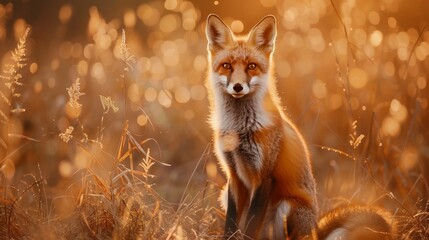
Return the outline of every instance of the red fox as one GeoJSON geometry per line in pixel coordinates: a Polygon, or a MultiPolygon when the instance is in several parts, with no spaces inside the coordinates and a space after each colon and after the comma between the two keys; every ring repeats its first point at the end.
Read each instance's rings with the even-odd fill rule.
{"type": "MultiPolygon", "coordinates": [[[[318,238],[317,228],[318,206],[316,196],[316,187],[306,143],[298,130],[282,110],[273,75],[272,55],[274,50],[277,31],[275,17],[270,15],[265,17],[245,36],[235,36],[219,17],[213,14],[207,17],[206,33],[208,41],[209,75],[207,83],[211,108],[211,124],[214,131],[215,152],[227,179],[221,198],[221,203],[226,212],[225,237],[228,238],[240,229],[246,238],[257,239],[289,239],[318,238]]],[[[338,233],[330,225],[340,226],[332,216],[326,216],[321,234],[323,238],[342,236],[348,232],[347,227],[338,233]],[[336,235],[330,235],[332,231],[336,235]]],[[[350,214],[346,210],[341,221],[345,223],[350,214]]]]}

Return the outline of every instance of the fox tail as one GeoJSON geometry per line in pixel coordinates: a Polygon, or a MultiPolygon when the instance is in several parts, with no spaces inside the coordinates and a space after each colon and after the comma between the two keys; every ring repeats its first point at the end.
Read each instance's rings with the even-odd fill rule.
{"type": "Polygon", "coordinates": [[[375,207],[356,205],[350,205],[346,206],[342,206],[334,209],[328,212],[320,219],[318,224],[317,239],[322,240],[344,239],[353,240],[363,239],[370,240],[388,240],[392,239],[396,230],[393,219],[390,213],[383,209],[375,207]]]}

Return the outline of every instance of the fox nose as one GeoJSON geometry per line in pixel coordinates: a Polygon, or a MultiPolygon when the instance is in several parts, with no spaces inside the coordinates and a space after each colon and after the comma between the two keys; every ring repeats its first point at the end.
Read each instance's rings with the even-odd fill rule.
{"type": "Polygon", "coordinates": [[[236,83],[233,87],[234,91],[238,93],[242,91],[243,89],[242,85],[238,83],[236,83]]]}

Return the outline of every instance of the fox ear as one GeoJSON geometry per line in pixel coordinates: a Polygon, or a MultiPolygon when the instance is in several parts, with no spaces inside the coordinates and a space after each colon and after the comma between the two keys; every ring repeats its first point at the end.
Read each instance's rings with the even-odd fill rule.
{"type": "Polygon", "coordinates": [[[261,49],[264,50],[271,52],[274,50],[274,46],[277,32],[276,27],[276,20],[274,16],[270,15],[269,15],[265,17],[258,23],[257,23],[249,33],[247,41],[256,47],[261,49]]]}
{"type": "Polygon", "coordinates": [[[210,14],[207,19],[206,31],[206,35],[208,40],[208,46],[210,50],[222,49],[229,45],[233,43],[233,36],[230,30],[222,21],[218,16],[214,14],[210,14]]]}

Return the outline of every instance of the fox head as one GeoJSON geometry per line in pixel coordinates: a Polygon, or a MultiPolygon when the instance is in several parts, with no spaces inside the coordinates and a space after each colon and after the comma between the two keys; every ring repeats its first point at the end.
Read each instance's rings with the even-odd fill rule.
{"type": "Polygon", "coordinates": [[[269,15],[265,17],[253,27],[251,31],[245,36],[235,36],[229,28],[222,21],[218,16],[212,14],[208,16],[206,28],[206,34],[208,41],[208,45],[211,73],[212,86],[235,98],[241,98],[256,92],[260,89],[267,89],[271,57],[275,47],[276,29],[276,21],[274,16],[269,15]]]}

